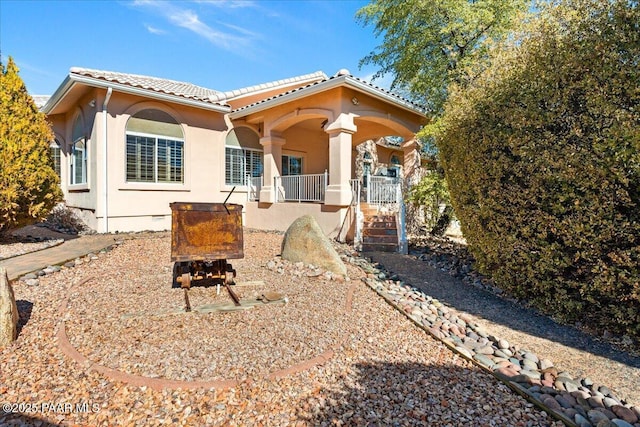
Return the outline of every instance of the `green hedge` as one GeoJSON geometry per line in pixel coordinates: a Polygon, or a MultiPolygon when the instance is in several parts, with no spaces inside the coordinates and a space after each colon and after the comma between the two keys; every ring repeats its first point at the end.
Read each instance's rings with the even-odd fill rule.
{"type": "Polygon", "coordinates": [[[565,321],[580,321],[602,330],[640,337],[640,13],[638,2],[619,0],[570,0],[549,7],[514,40],[494,52],[493,66],[469,87],[453,91],[440,127],[438,143],[455,211],[480,271],[493,277],[499,286],[565,321]]]}

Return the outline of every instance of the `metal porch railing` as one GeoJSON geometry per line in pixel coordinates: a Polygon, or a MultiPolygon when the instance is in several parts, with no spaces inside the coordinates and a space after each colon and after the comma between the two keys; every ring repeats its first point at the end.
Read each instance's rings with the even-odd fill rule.
{"type": "Polygon", "coordinates": [[[276,190],[276,202],[292,201],[303,202],[324,202],[325,193],[328,182],[328,175],[326,171],[322,174],[296,175],[274,177],[274,182],[276,190]]]}
{"type": "Polygon", "coordinates": [[[248,174],[245,179],[247,184],[247,199],[250,201],[259,201],[260,192],[263,184],[263,176],[256,177],[252,177],[248,174]]]}

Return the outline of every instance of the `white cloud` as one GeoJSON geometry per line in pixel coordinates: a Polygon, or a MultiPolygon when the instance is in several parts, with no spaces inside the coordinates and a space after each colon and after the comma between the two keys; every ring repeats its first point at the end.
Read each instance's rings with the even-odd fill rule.
{"type": "Polygon", "coordinates": [[[259,37],[259,35],[258,34],[254,32],[238,26],[228,23],[222,22],[220,24],[226,27],[239,33],[241,33],[252,38],[259,37]]]}
{"type": "Polygon", "coordinates": [[[173,24],[191,31],[206,39],[213,44],[225,49],[230,50],[239,43],[243,43],[244,41],[242,37],[236,36],[230,33],[219,31],[209,26],[201,21],[200,20],[197,14],[190,10],[178,10],[167,16],[167,17],[173,24]]]}
{"type": "Polygon", "coordinates": [[[150,33],[159,35],[167,33],[166,32],[166,31],[159,29],[151,25],[147,24],[145,24],[145,27],[150,33]]]}
{"type": "Polygon", "coordinates": [[[233,9],[234,8],[241,8],[256,7],[256,3],[254,1],[246,0],[195,0],[196,3],[201,3],[210,4],[215,6],[233,9]]]}
{"type": "MultiPolygon", "coordinates": [[[[162,16],[174,25],[188,30],[207,40],[212,44],[226,50],[235,51],[239,46],[248,47],[252,39],[256,37],[255,33],[244,28],[227,23],[221,25],[232,31],[227,31],[212,27],[201,20],[197,13],[190,9],[182,7],[182,2],[175,3],[162,1],[146,0],[135,0],[132,4],[137,7],[151,8],[162,16]]],[[[246,2],[231,0],[227,1],[205,1],[204,3],[233,8],[240,7],[246,7],[253,2],[246,2]],[[235,5],[242,2],[243,6],[235,5]]],[[[159,34],[158,29],[147,25],[147,30],[155,34],[159,34]]]]}

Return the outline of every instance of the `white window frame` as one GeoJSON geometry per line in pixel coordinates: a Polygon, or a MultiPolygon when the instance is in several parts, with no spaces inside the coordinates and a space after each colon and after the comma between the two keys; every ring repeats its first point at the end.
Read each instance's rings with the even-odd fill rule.
{"type": "Polygon", "coordinates": [[[71,144],[71,153],[69,163],[70,167],[69,174],[69,182],[70,186],[87,186],[88,148],[88,140],[84,137],[80,137],[71,144]],[[77,169],[80,168],[80,177],[78,181],[77,177],[77,169]],[[79,143],[83,143],[84,148],[78,148],[79,143]],[[77,152],[80,152],[80,161],[78,164],[78,157],[77,152]]]}
{"type": "MultiPolygon", "coordinates": [[[[125,182],[128,184],[144,184],[181,185],[185,183],[185,143],[183,138],[179,138],[156,134],[143,133],[130,131],[126,131],[125,136],[125,182]],[[148,138],[154,140],[153,147],[153,180],[132,180],[128,178],[129,157],[128,152],[128,137],[130,136],[148,138]],[[163,140],[181,143],[180,180],[178,181],[168,180],[170,181],[159,180],[158,167],[158,162],[159,140],[163,140]]],[[[170,169],[171,158],[169,158],[169,167],[170,169]]]]}
{"type": "Polygon", "coordinates": [[[55,140],[50,143],[50,147],[52,162],[52,167],[59,179],[60,183],[62,182],[62,158],[61,145],[55,140]]]}
{"type": "Polygon", "coordinates": [[[299,176],[304,174],[304,157],[300,155],[288,154],[282,154],[282,176],[299,176]],[[290,164],[290,159],[293,158],[298,159],[300,163],[300,173],[292,174],[290,172],[291,169],[290,164]],[[286,167],[287,173],[285,173],[285,157],[288,163],[286,167]]]}
{"type": "Polygon", "coordinates": [[[247,153],[250,152],[254,155],[257,155],[261,163],[261,167],[262,173],[257,176],[261,176],[264,172],[264,157],[263,150],[225,145],[225,166],[224,181],[226,186],[232,186],[236,185],[247,186],[246,177],[248,173],[253,177],[255,177],[253,173],[253,163],[250,171],[249,171],[247,163],[247,153]],[[234,181],[233,164],[229,159],[229,150],[235,150],[241,152],[242,163],[240,173],[240,182],[234,181]],[[232,169],[230,172],[229,169],[230,164],[232,169]],[[227,179],[228,175],[230,179],[227,179]]]}

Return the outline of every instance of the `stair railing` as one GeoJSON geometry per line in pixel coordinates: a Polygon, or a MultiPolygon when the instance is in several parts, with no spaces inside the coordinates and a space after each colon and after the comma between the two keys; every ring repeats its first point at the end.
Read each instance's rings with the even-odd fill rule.
{"type": "Polygon", "coordinates": [[[408,244],[406,230],[406,209],[405,204],[403,199],[402,186],[398,184],[396,192],[396,203],[398,208],[398,212],[396,213],[398,234],[398,252],[402,254],[408,254],[408,244]]]}

